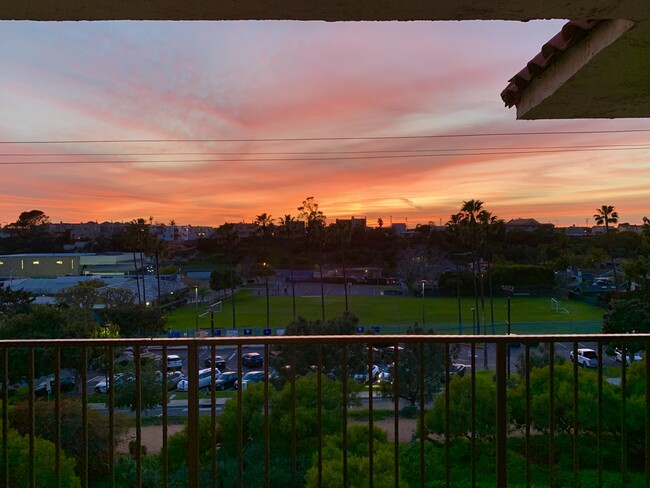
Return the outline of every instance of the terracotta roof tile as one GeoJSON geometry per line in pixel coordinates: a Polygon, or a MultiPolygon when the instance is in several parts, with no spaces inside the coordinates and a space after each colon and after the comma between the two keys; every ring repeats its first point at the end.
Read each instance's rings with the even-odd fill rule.
{"type": "Polygon", "coordinates": [[[507,107],[512,107],[518,103],[522,93],[536,77],[538,77],[570,47],[576,43],[585,36],[587,32],[601,21],[596,20],[581,19],[570,21],[562,27],[561,31],[542,46],[541,50],[534,58],[529,61],[525,67],[509,80],[509,85],[501,92],[501,97],[507,107]]]}

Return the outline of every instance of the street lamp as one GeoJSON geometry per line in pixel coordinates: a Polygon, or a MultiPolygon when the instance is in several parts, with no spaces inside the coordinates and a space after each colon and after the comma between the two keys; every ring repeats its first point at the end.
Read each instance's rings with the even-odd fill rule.
{"type": "Polygon", "coordinates": [[[195,335],[198,328],[198,285],[195,285],[195,335]]]}
{"type": "Polygon", "coordinates": [[[476,310],[475,308],[471,308],[472,316],[472,333],[476,335],[476,326],[475,322],[476,310]]]}
{"type": "Polygon", "coordinates": [[[262,263],[264,269],[265,281],[266,304],[266,324],[267,330],[270,326],[270,316],[269,295],[268,272],[268,264],[265,262],[262,263]]]}
{"type": "Polygon", "coordinates": [[[424,301],[425,293],[425,284],[426,280],[422,280],[422,299],[423,297],[422,304],[422,325],[424,328],[425,324],[425,299],[424,301]]]}

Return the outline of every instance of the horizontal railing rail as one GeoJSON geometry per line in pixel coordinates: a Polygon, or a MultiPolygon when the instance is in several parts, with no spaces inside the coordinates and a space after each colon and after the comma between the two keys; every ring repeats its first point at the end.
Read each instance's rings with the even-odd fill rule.
{"type": "Polygon", "coordinates": [[[120,339],[0,340],[0,371],[2,419],[0,474],[1,486],[175,486],[180,478],[188,487],[323,486],[517,486],[648,486],[650,462],[650,364],[644,357],[650,346],[650,334],[430,335],[357,335],[120,339]],[[168,355],[181,355],[186,383],[172,391],[166,360],[168,355]],[[222,369],[236,372],[237,388],[232,392],[218,390],[216,356],[222,356],[222,369]],[[159,452],[147,452],[142,430],[153,422],[158,430],[159,452]],[[174,423],[183,418],[182,432],[171,436],[174,423]]]}

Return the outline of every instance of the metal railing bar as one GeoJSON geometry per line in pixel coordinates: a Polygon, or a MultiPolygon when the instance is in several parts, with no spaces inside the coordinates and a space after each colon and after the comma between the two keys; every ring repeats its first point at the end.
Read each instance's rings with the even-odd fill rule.
{"type": "Polygon", "coordinates": [[[61,379],[60,375],[61,365],[61,356],[59,347],[54,347],[53,350],[54,376],[54,407],[55,429],[54,437],[55,451],[55,478],[57,488],[61,488],[61,379]]]}
{"type": "Polygon", "coordinates": [[[496,418],[496,446],[497,486],[501,488],[507,487],[507,430],[508,426],[506,390],[507,386],[507,357],[506,349],[510,346],[506,343],[498,343],[496,350],[496,395],[497,399],[496,418]]]}
{"type": "Polygon", "coordinates": [[[419,381],[419,424],[420,469],[420,484],[422,488],[424,488],[426,479],[425,462],[425,437],[424,414],[425,403],[424,386],[424,345],[421,341],[418,346],[419,381]]]}
{"type": "Polygon", "coordinates": [[[374,440],[373,432],[374,428],[374,421],[373,400],[374,392],[373,363],[374,365],[373,349],[370,344],[367,347],[367,377],[366,375],[368,386],[368,416],[369,420],[368,455],[369,463],[368,467],[369,471],[368,475],[369,477],[369,488],[373,488],[374,484],[373,470],[374,458],[373,454],[374,440]]]}
{"type": "Polygon", "coordinates": [[[34,348],[29,347],[27,356],[28,374],[28,427],[29,431],[28,450],[29,461],[28,462],[28,475],[29,485],[31,488],[35,488],[36,484],[35,479],[35,439],[36,435],[35,431],[34,394],[34,378],[35,374],[34,361],[34,348]]]}
{"type": "Polygon", "coordinates": [[[477,461],[476,456],[476,373],[475,375],[476,367],[476,343],[472,341],[470,350],[471,356],[471,400],[471,440],[470,438],[471,446],[471,483],[472,487],[476,486],[477,479],[476,464],[477,461]]]}
{"type": "Polygon", "coordinates": [[[264,344],[264,376],[265,378],[263,386],[264,392],[264,421],[265,443],[265,450],[264,454],[265,460],[265,487],[269,487],[271,482],[270,481],[270,429],[269,406],[269,344],[264,344]]]}
{"type": "Polygon", "coordinates": [[[628,451],[627,446],[628,442],[627,427],[627,416],[626,414],[627,408],[626,393],[627,352],[625,341],[621,345],[621,428],[621,478],[622,486],[627,486],[628,457],[628,451]]]}
{"type": "Polygon", "coordinates": [[[187,460],[188,472],[188,484],[189,488],[199,488],[199,403],[198,399],[199,393],[198,366],[198,343],[193,343],[188,346],[188,357],[187,361],[188,377],[188,407],[187,420],[188,442],[187,460]]]}
{"type": "MultiPolygon", "coordinates": [[[[578,449],[579,435],[579,413],[578,396],[579,388],[578,361],[574,360],[572,365],[573,373],[573,414],[574,418],[573,429],[573,459],[574,481],[574,486],[579,486],[579,453],[578,449]]],[[[577,342],[573,342],[573,357],[577,358],[577,352],[578,346],[577,342]]]]}
{"type": "MultiPolygon", "coordinates": [[[[645,365],[645,483],[646,487],[650,487],[650,360],[646,358],[645,365]]],[[[645,350],[646,352],[650,351],[650,341],[645,341],[645,350]]]]}
{"type": "Polygon", "coordinates": [[[348,427],[347,419],[348,413],[348,371],[347,366],[348,346],[344,343],[341,347],[341,359],[342,381],[342,385],[343,421],[343,433],[342,431],[343,439],[343,487],[348,488],[348,459],[347,455],[348,441],[348,435],[347,431],[348,427]]]}
{"type": "Polygon", "coordinates": [[[242,358],[243,348],[242,344],[237,344],[237,369],[238,375],[237,400],[237,440],[238,448],[237,471],[237,486],[242,487],[243,488],[244,484],[243,475],[244,477],[243,467],[244,461],[243,457],[244,443],[243,420],[243,407],[242,403],[243,391],[243,377],[242,358]]]}
{"type": "Polygon", "coordinates": [[[114,346],[108,346],[108,358],[106,382],[108,395],[109,417],[109,460],[110,478],[109,480],[111,488],[115,486],[115,473],[114,469],[115,461],[115,417],[114,412],[115,408],[115,391],[111,386],[115,376],[114,365],[114,346]]]}
{"type": "MultiPolygon", "coordinates": [[[[142,399],[141,390],[142,382],[141,377],[142,373],[141,360],[142,362],[140,349],[139,347],[135,349],[134,361],[135,361],[135,417],[136,426],[135,453],[136,475],[136,487],[140,487],[142,484],[142,442],[141,421],[142,399]]],[[[111,389],[116,388],[117,385],[111,387],[111,389]]],[[[129,381],[128,377],[125,381],[129,381]]]]}
{"type": "Polygon", "coordinates": [[[444,379],[445,383],[444,387],[445,401],[445,424],[444,428],[445,436],[445,483],[448,488],[450,485],[450,444],[451,440],[450,435],[450,370],[451,365],[450,358],[449,344],[444,344],[444,365],[445,369],[444,374],[444,379]]]}
{"type": "Polygon", "coordinates": [[[290,348],[291,360],[290,374],[291,384],[291,430],[292,474],[292,487],[296,487],[297,483],[297,479],[296,475],[297,471],[297,449],[296,426],[296,355],[295,344],[292,344],[290,348]]]}
{"type": "Polygon", "coordinates": [[[399,488],[400,475],[399,464],[399,436],[400,432],[399,425],[399,369],[397,365],[399,364],[399,348],[398,343],[394,343],[393,356],[393,397],[394,419],[394,474],[395,488],[399,488]]]}
{"type": "Polygon", "coordinates": [[[81,483],[82,487],[89,487],[89,440],[88,417],[88,353],[87,346],[85,345],[81,347],[80,363],[81,378],[82,406],[82,455],[81,478],[81,483]]]}
{"type": "Polygon", "coordinates": [[[525,357],[524,361],[525,369],[525,420],[526,418],[525,427],[525,453],[526,461],[525,465],[526,481],[526,487],[530,488],[531,484],[531,471],[530,460],[532,451],[531,448],[531,440],[530,435],[531,431],[530,427],[531,419],[531,400],[530,367],[530,344],[525,344],[525,357]]]}
{"type": "Polygon", "coordinates": [[[555,438],[554,440],[555,432],[555,343],[551,341],[549,343],[549,463],[550,485],[551,488],[555,487],[556,478],[555,465],[555,438]]]}
{"type": "MultiPolygon", "coordinates": [[[[180,346],[184,347],[195,346],[205,346],[213,343],[219,346],[229,346],[246,345],[251,346],[269,344],[300,345],[324,343],[331,344],[380,344],[397,340],[402,343],[416,344],[421,342],[428,343],[457,343],[460,338],[456,335],[439,335],[423,334],[421,335],[331,335],[317,336],[260,336],[185,338],[123,339],[113,338],[91,339],[37,339],[29,340],[30,347],[39,348],[57,346],[79,348],[83,346],[94,347],[108,346],[123,347],[136,344],[145,347],[180,346]]],[[[629,334],[576,334],[572,335],[554,334],[517,335],[517,340],[525,344],[531,344],[541,342],[621,342],[630,340],[629,334]]],[[[0,344],[4,347],[16,348],[25,347],[25,340],[0,340],[0,344]]],[[[512,336],[503,335],[489,335],[489,343],[512,342],[512,336]]],[[[486,341],[486,335],[463,335],[462,340],[469,343],[486,341]]],[[[650,333],[639,333],[634,336],[637,341],[645,341],[650,340],[650,333]]]]}
{"type": "Polygon", "coordinates": [[[161,450],[162,472],[162,488],[167,488],[169,481],[169,475],[168,436],[168,404],[167,381],[167,351],[168,353],[167,345],[163,345],[161,353],[162,355],[162,360],[161,369],[164,369],[163,376],[165,379],[162,383],[162,399],[161,403],[162,425],[162,443],[161,450]]]}
{"type": "Polygon", "coordinates": [[[9,384],[9,349],[3,347],[2,352],[2,386],[3,384],[2,395],[2,463],[4,476],[4,480],[3,486],[9,487],[9,473],[8,450],[8,430],[9,426],[8,413],[8,408],[9,404],[8,400],[9,384]]]}
{"type": "MultiPolygon", "coordinates": [[[[598,467],[598,487],[603,488],[602,448],[603,412],[603,372],[602,368],[598,368],[597,375],[597,394],[598,398],[597,400],[598,404],[597,413],[597,445],[598,467]]],[[[598,357],[602,359],[603,348],[602,343],[598,343],[598,357]]]]}
{"type": "Polygon", "coordinates": [[[323,441],[322,418],[322,378],[323,356],[323,348],[322,344],[319,344],[317,354],[317,396],[316,401],[317,411],[316,415],[317,421],[317,471],[318,469],[317,477],[318,487],[322,487],[323,477],[323,441]]]}
{"type": "MultiPolygon", "coordinates": [[[[215,359],[216,353],[216,344],[209,345],[210,357],[210,361],[211,379],[209,388],[210,392],[210,447],[211,461],[210,466],[211,480],[211,484],[214,488],[217,484],[217,460],[216,437],[217,426],[216,417],[216,383],[215,379],[216,369],[215,359]]],[[[265,348],[269,347],[265,344],[265,348]]]]}

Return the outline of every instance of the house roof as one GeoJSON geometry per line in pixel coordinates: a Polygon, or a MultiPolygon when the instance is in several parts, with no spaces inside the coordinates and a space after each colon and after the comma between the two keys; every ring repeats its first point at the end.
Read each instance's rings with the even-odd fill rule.
{"type": "Polygon", "coordinates": [[[587,35],[587,32],[597,25],[600,21],[596,20],[583,19],[581,20],[572,20],[568,22],[562,27],[561,31],[542,46],[540,52],[529,61],[524,68],[508,80],[510,84],[501,92],[501,97],[507,107],[509,108],[518,104],[522,93],[531,83],[534,79],[539,77],[551,64],[562,56],[569,48],[587,35]]]}

